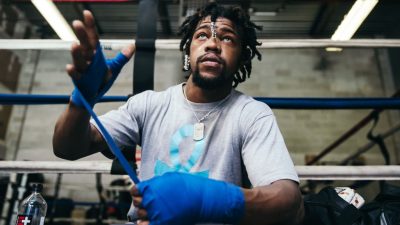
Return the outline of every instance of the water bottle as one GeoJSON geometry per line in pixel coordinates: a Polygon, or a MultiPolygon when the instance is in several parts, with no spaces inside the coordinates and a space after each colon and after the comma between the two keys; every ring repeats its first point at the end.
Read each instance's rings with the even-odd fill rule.
{"type": "Polygon", "coordinates": [[[42,184],[35,183],[31,185],[32,189],[32,194],[30,195],[22,201],[19,207],[18,214],[16,222],[16,225],[42,225],[44,224],[47,208],[47,204],[46,202],[40,193],[43,188],[42,184]]]}

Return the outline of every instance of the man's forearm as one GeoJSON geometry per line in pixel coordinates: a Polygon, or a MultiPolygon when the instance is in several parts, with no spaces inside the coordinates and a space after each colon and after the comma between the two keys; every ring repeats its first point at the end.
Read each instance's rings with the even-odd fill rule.
{"type": "Polygon", "coordinates": [[[67,108],[57,121],[55,128],[53,139],[53,148],[55,155],[61,158],[71,160],[75,160],[86,156],[95,153],[93,143],[95,143],[93,135],[93,131],[89,122],[90,116],[85,109],[76,106],[70,103],[67,108]]]}
{"type": "Polygon", "coordinates": [[[278,224],[297,225],[302,223],[304,211],[302,197],[297,184],[294,181],[286,180],[275,181],[272,185],[258,187],[251,189],[243,189],[245,198],[245,215],[241,224],[261,225],[278,224]]]}

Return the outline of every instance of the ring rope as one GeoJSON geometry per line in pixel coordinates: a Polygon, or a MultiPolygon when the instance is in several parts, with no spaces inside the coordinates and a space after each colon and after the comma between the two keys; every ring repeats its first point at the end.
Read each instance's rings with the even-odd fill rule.
{"type": "Polygon", "coordinates": [[[256,97],[255,99],[259,101],[263,102],[267,104],[272,108],[281,109],[372,109],[399,109],[400,104],[400,98],[272,98],[256,97]]]}
{"type": "MultiPolygon", "coordinates": [[[[0,93],[0,105],[27,105],[54,104],[64,104],[69,103],[70,99],[70,95],[56,95],[34,94],[8,94],[0,93]]],[[[123,102],[128,100],[129,96],[104,96],[98,101],[101,102],[123,102]]]]}
{"type": "MultiPolygon", "coordinates": [[[[266,103],[272,108],[281,109],[372,109],[370,108],[379,109],[400,109],[400,98],[280,98],[276,97],[272,98],[259,97],[255,97],[256,100],[266,103]]],[[[5,94],[0,93],[0,105],[29,105],[52,104],[65,104],[69,102],[70,96],[68,95],[55,95],[33,94],[5,94]]],[[[129,96],[105,96],[101,98],[100,102],[123,102],[128,100],[129,96]]]]}
{"type": "MultiPolygon", "coordinates": [[[[297,172],[298,172],[300,179],[305,180],[400,180],[400,166],[394,165],[388,166],[295,166],[297,172]]],[[[73,162],[65,161],[2,161],[0,165],[0,174],[5,173],[38,173],[55,174],[59,173],[78,174],[91,174],[95,173],[110,174],[110,170],[112,165],[112,161],[77,161],[73,162]]]]}
{"type": "MultiPolygon", "coordinates": [[[[257,48],[263,49],[300,48],[320,48],[335,47],[358,48],[396,48],[400,47],[400,39],[354,39],[346,41],[334,41],[330,39],[259,39],[258,41],[263,44],[257,48]]],[[[75,41],[66,41],[55,39],[51,40],[45,39],[0,39],[0,49],[21,50],[70,50],[71,44],[75,41]]],[[[100,42],[104,50],[120,50],[127,45],[135,43],[135,40],[105,39],[99,41],[100,42]]],[[[180,39],[163,39],[155,41],[155,48],[159,50],[178,50],[179,48],[180,39]]]]}

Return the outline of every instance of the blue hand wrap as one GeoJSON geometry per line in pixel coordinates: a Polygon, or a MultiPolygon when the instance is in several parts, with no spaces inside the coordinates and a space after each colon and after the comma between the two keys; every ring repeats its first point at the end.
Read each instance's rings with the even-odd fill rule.
{"type": "Polygon", "coordinates": [[[119,161],[121,165],[125,171],[136,185],[138,183],[140,182],[131,166],[129,164],[125,157],[123,155],[121,151],[117,146],[113,139],[109,133],[105,128],[98,118],[96,114],[93,110],[92,108],[82,95],[79,90],[78,88],[75,89],[76,95],[76,97],[82,102],[83,106],[89,113],[95,121],[103,136],[107,144],[119,161]]]}
{"type": "MultiPolygon", "coordinates": [[[[103,52],[99,43],[98,43],[96,47],[96,52],[92,59],[92,61],[85,73],[82,74],[81,78],[77,80],[73,80],[75,87],[79,88],[80,91],[89,104],[93,107],[94,105],[110,88],[120,72],[122,68],[129,60],[128,58],[124,56],[120,51],[115,58],[107,60],[105,58],[103,52]],[[112,75],[111,79],[107,83],[103,85],[104,79],[107,73],[110,68],[112,75]]],[[[75,89],[71,95],[71,100],[74,104],[83,108],[83,104],[75,89]]]]}
{"type": "Polygon", "coordinates": [[[244,207],[245,205],[243,193],[239,187],[222,181],[213,180],[206,178],[185,173],[171,172],[165,174],[137,184],[138,189],[143,198],[141,206],[146,210],[150,221],[150,225],[162,224],[181,225],[188,225],[200,222],[227,223],[234,224],[239,223],[244,214],[244,207]]]}

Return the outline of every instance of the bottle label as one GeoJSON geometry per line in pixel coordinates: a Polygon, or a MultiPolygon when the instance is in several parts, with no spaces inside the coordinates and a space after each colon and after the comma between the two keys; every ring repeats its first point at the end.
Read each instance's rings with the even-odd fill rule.
{"type": "Polygon", "coordinates": [[[45,217],[41,217],[40,220],[40,225],[44,225],[45,219],[45,217]]]}
{"type": "Polygon", "coordinates": [[[32,215],[18,215],[16,222],[16,225],[30,225],[32,222],[32,215]]]}

